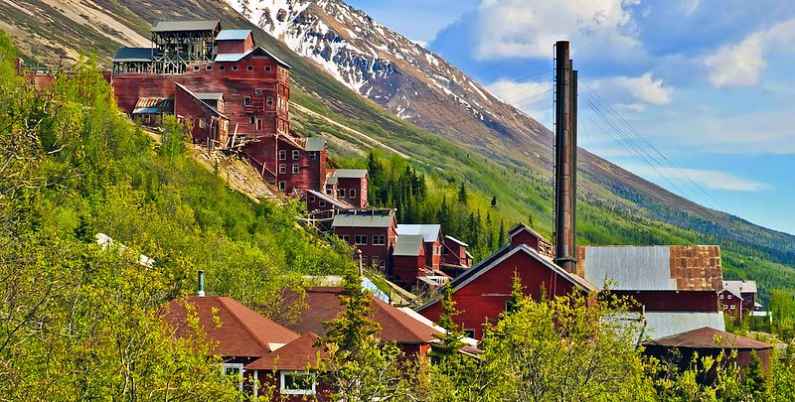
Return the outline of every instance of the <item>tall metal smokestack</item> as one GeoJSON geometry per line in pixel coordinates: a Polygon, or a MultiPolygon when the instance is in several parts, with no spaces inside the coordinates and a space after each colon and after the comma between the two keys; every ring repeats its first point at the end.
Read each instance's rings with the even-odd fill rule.
{"type": "Polygon", "coordinates": [[[555,46],[556,59],[555,80],[555,100],[556,104],[555,117],[556,139],[555,153],[556,231],[556,255],[555,262],[563,268],[572,273],[576,271],[576,246],[575,231],[576,200],[577,110],[577,72],[573,71],[569,45],[569,41],[558,41],[555,46]]]}

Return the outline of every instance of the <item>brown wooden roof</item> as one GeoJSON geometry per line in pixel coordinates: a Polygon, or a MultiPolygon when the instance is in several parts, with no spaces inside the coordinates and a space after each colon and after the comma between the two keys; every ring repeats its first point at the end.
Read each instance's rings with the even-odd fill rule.
{"type": "Polygon", "coordinates": [[[773,347],[769,344],[752,339],[707,327],[697,329],[666,337],[647,342],[646,345],[653,346],[659,346],[680,348],[703,349],[769,349],[773,347]]]}
{"type": "Polygon", "coordinates": [[[318,367],[321,360],[328,355],[322,352],[320,348],[316,348],[315,345],[319,338],[316,334],[309,332],[279,349],[264,356],[246,366],[246,370],[304,370],[318,367]]]}
{"type": "Polygon", "coordinates": [[[298,334],[264,317],[231,298],[210,296],[204,297],[195,296],[172,301],[166,305],[163,311],[163,318],[174,328],[176,337],[186,337],[192,334],[191,328],[187,325],[186,303],[192,306],[198,316],[199,322],[209,338],[216,342],[214,352],[224,357],[260,357],[298,338],[298,334]]]}
{"type": "MultiPolygon", "coordinates": [[[[401,311],[397,308],[371,296],[371,311],[372,317],[381,327],[380,339],[401,344],[413,344],[432,343],[436,338],[436,330],[401,311]]],[[[307,289],[304,309],[294,321],[280,321],[281,324],[297,332],[304,333],[313,332],[324,336],[327,331],[324,323],[336,319],[345,308],[339,300],[344,288],[336,287],[317,287],[307,289]]],[[[295,295],[288,294],[285,298],[287,304],[289,300],[296,301],[295,295]]]]}

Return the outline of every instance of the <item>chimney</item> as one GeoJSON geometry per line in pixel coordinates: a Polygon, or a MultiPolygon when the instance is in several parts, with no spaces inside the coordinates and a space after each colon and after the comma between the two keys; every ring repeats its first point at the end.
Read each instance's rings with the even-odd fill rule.
{"type": "Polygon", "coordinates": [[[560,41],[555,44],[555,129],[556,133],[555,150],[555,201],[556,227],[555,262],[567,271],[572,273],[576,272],[576,255],[575,224],[576,204],[577,106],[577,72],[573,71],[569,45],[569,41],[560,41]]]}
{"type": "Polygon", "coordinates": [[[197,294],[200,298],[205,296],[205,275],[204,271],[198,271],[198,290],[197,294]]]}

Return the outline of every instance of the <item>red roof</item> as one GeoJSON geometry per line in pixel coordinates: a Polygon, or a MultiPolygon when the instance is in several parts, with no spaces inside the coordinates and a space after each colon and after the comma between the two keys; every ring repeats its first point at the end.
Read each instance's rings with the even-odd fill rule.
{"type": "MultiPolygon", "coordinates": [[[[371,297],[372,318],[381,326],[380,338],[385,341],[394,342],[400,344],[420,344],[433,342],[437,333],[435,329],[419,321],[396,308],[374,297],[371,297]]],[[[305,307],[297,318],[291,321],[280,321],[280,323],[297,332],[303,333],[312,332],[323,335],[327,332],[324,323],[335,319],[344,309],[339,298],[343,291],[341,287],[315,287],[306,290],[305,307]]],[[[286,300],[296,300],[295,296],[287,295],[286,300]]]]}
{"type": "Polygon", "coordinates": [[[273,352],[262,357],[246,366],[246,370],[303,370],[313,368],[317,368],[321,359],[325,358],[328,354],[321,352],[320,348],[314,347],[319,337],[315,334],[310,332],[306,334],[273,352]]]}
{"type": "Polygon", "coordinates": [[[185,303],[192,305],[202,327],[210,340],[216,341],[215,353],[225,357],[260,357],[298,338],[298,334],[264,317],[231,298],[225,297],[201,297],[196,296],[172,301],[166,305],[163,315],[165,319],[175,330],[177,337],[189,337],[192,331],[187,325],[185,303]]]}
{"type": "Polygon", "coordinates": [[[646,345],[682,348],[701,349],[769,349],[773,347],[766,343],[733,334],[708,327],[703,327],[698,329],[693,330],[647,342],[646,345]]]}

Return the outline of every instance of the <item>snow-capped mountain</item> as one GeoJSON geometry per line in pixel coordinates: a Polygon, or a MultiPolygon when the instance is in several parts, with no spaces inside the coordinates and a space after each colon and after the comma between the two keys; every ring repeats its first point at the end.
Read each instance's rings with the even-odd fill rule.
{"type": "Polygon", "coordinates": [[[546,153],[549,143],[548,131],[536,121],[490,94],[484,87],[431,51],[380,24],[363,12],[352,7],[339,0],[227,0],[230,5],[258,26],[286,44],[295,52],[316,62],[327,72],[353,90],[379,104],[402,118],[422,127],[457,140],[481,146],[487,151],[494,146],[496,136],[507,141],[514,157],[533,157],[548,162],[546,153]],[[521,155],[514,153],[521,148],[521,155]],[[520,144],[525,147],[510,146],[520,144]]]}

